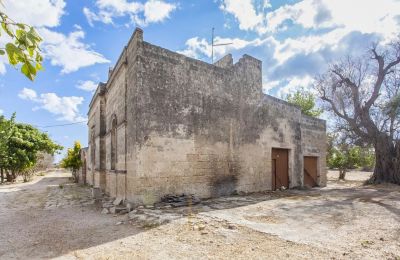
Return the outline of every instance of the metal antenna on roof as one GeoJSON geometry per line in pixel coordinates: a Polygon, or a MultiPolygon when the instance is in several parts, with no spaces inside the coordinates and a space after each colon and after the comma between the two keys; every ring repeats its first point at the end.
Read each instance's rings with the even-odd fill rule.
{"type": "Polygon", "coordinates": [[[211,62],[213,65],[214,55],[214,47],[228,45],[233,44],[231,43],[226,43],[214,44],[214,32],[215,28],[213,26],[212,31],[212,39],[211,44],[212,42],[211,47],[212,47],[211,52],[211,58],[212,62],[211,62]]]}

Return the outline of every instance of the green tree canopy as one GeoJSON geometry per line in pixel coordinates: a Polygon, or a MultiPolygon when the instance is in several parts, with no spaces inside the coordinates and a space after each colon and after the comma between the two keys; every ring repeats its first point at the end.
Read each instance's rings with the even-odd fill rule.
{"type": "Polygon", "coordinates": [[[347,171],[351,169],[361,168],[364,170],[370,170],[374,168],[375,157],[373,149],[370,147],[363,147],[346,142],[346,140],[339,140],[338,136],[334,134],[330,133],[328,136],[328,146],[327,163],[329,168],[339,170],[339,179],[344,179],[347,171]]]}
{"type": "Polygon", "coordinates": [[[71,171],[76,182],[77,180],[77,172],[82,165],[83,162],[82,162],[80,154],[81,149],[81,145],[79,141],[75,141],[74,145],[73,147],[68,149],[67,154],[63,159],[61,162],[61,167],[72,170],[71,171]]]}
{"type": "MultiPolygon", "coordinates": [[[[39,45],[41,43],[42,39],[34,28],[26,24],[17,22],[11,19],[4,11],[0,9],[0,21],[1,25],[0,32],[0,37],[5,38],[7,43],[3,46],[0,46],[0,55],[7,55],[9,63],[15,67],[21,65],[20,68],[21,72],[28,78],[33,81],[36,76],[38,70],[42,70],[42,63],[43,59],[39,45]]],[[[2,1],[0,0],[0,7],[2,7],[2,1]]]]}
{"type": "Polygon", "coordinates": [[[38,156],[41,151],[53,155],[63,147],[53,142],[46,133],[41,132],[36,128],[28,124],[18,123],[15,122],[15,113],[9,120],[2,116],[0,118],[0,169],[11,172],[14,179],[17,173],[18,174],[22,173],[31,169],[35,166],[38,160],[38,156]]]}
{"type": "Polygon", "coordinates": [[[17,123],[14,128],[13,132],[8,142],[8,148],[10,156],[9,168],[13,171],[19,172],[27,169],[31,168],[36,165],[38,157],[38,152],[45,152],[53,155],[56,151],[62,149],[62,147],[52,141],[46,133],[41,132],[37,129],[30,125],[17,123]]]}
{"type": "Polygon", "coordinates": [[[323,111],[322,109],[314,108],[316,107],[315,96],[310,92],[305,91],[304,89],[301,89],[296,91],[296,92],[292,94],[288,94],[286,98],[289,103],[296,105],[300,107],[302,112],[303,113],[307,115],[315,117],[319,117],[322,113],[323,111]]]}

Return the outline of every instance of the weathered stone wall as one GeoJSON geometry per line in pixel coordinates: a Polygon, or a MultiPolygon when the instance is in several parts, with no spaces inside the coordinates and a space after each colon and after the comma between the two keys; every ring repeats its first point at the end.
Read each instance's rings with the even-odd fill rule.
{"type": "Polygon", "coordinates": [[[106,105],[105,118],[106,132],[104,137],[105,139],[105,145],[106,163],[105,167],[106,173],[106,192],[113,197],[125,197],[125,184],[126,170],[125,153],[126,107],[126,77],[125,54],[125,50],[121,56],[115,67],[110,74],[110,77],[106,85],[106,105]],[[115,169],[111,169],[111,155],[112,123],[114,119],[116,123],[116,162],[115,169]]]}
{"type": "Polygon", "coordinates": [[[313,156],[318,157],[318,176],[319,178],[317,182],[321,186],[326,186],[327,180],[327,168],[326,163],[327,143],[326,128],[326,124],[324,120],[319,119],[305,115],[302,115],[301,121],[302,139],[303,156],[313,156]]]}
{"type": "Polygon", "coordinates": [[[87,153],[88,148],[87,147],[80,149],[80,157],[82,162],[82,166],[80,170],[78,172],[78,182],[81,184],[87,184],[87,174],[88,170],[87,161],[87,153]]]}
{"type": "MultiPolygon", "coordinates": [[[[104,164],[99,167],[107,172],[105,191],[112,196],[119,196],[138,203],[150,203],[156,201],[164,194],[193,193],[200,197],[206,197],[226,195],[236,191],[258,191],[271,189],[271,148],[289,148],[289,171],[290,187],[301,186],[303,182],[303,155],[319,156],[320,174],[320,183],[325,184],[325,162],[325,126],[323,121],[303,116],[299,108],[262,93],[261,62],[255,58],[245,55],[235,64],[229,54],[214,65],[190,58],[150,44],[143,41],[143,32],[137,29],[110,75],[104,94],[106,109],[103,115],[106,127],[102,137],[100,130],[99,140],[104,139],[104,164]],[[117,117],[118,124],[117,135],[118,150],[116,171],[111,171],[111,145],[110,128],[113,116],[117,117]],[[317,143],[315,137],[319,138],[317,143]]],[[[92,102],[89,114],[89,127],[96,127],[101,117],[95,113],[102,107],[97,98],[92,102]]]]}
{"type": "Polygon", "coordinates": [[[106,188],[106,178],[104,170],[105,160],[104,138],[105,128],[104,115],[105,109],[104,86],[100,84],[94,96],[90,105],[90,109],[88,115],[88,124],[89,134],[88,138],[89,142],[88,156],[89,160],[88,165],[88,172],[92,179],[88,182],[95,187],[106,188]]]}

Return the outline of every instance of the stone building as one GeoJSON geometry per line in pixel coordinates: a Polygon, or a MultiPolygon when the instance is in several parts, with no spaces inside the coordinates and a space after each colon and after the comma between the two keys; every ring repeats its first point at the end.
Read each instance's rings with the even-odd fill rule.
{"type": "Polygon", "coordinates": [[[246,54],[234,64],[231,54],[226,56],[212,65],[162,48],[143,41],[143,30],[136,29],[113,69],[109,71],[107,83],[100,83],[91,101],[88,115],[89,145],[87,153],[86,182],[100,188],[112,197],[118,197],[136,203],[153,203],[166,194],[194,194],[201,198],[226,195],[236,192],[252,192],[277,189],[283,186],[291,188],[306,185],[323,187],[326,183],[326,132],[325,121],[304,115],[299,108],[286,102],[262,93],[262,62],[246,54]]]}
{"type": "Polygon", "coordinates": [[[80,157],[82,162],[82,166],[78,173],[78,183],[83,184],[87,184],[87,175],[86,177],[87,169],[87,157],[88,149],[87,147],[80,149],[80,157]]]}

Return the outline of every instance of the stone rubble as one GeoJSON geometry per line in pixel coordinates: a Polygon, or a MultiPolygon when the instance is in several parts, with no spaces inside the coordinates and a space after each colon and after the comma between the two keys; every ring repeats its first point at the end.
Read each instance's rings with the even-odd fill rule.
{"type": "Polygon", "coordinates": [[[165,206],[178,207],[195,205],[200,203],[201,201],[192,194],[188,195],[184,194],[180,195],[174,195],[168,194],[161,198],[161,203],[156,204],[159,206],[165,206]]]}
{"type": "MultiPolygon", "coordinates": [[[[137,225],[142,227],[149,228],[156,227],[184,217],[188,217],[188,219],[195,218],[199,212],[207,212],[211,210],[226,209],[226,208],[239,207],[265,200],[265,195],[272,198],[291,195],[280,192],[278,193],[256,194],[253,196],[243,197],[239,196],[229,197],[222,197],[205,200],[201,200],[192,195],[168,195],[163,197],[161,202],[150,205],[136,205],[118,198],[111,198],[104,195],[101,201],[102,209],[101,214],[126,215],[127,220],[122,223],[116,223],[116,225],[127,224],[137,225]]],[[[206,223],[199,223],[193,226],[193,230],[206,234],[209,230],[210,226],[206,223]]],[[[224,223],[224,229],[235,231],[237,228],[233,223],[224,223]]]]}

